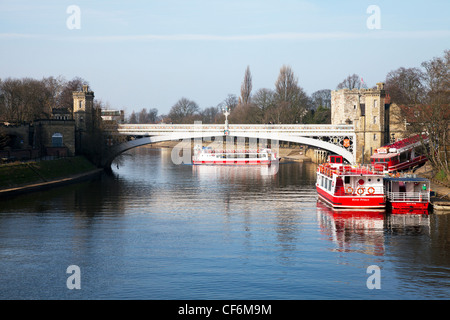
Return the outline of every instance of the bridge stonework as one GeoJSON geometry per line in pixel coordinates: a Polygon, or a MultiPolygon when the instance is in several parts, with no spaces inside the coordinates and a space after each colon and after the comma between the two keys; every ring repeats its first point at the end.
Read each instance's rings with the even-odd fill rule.
{"type": "Polygon", "coordinates": [[[105,132],[109,135],[108,141],[111,147],[110,154],[105,161],[104,165],[108,167],[116,156],[132,148],[148,144],[164,141],[175,141],[191,139],[200,139],[214,137],[231,137],[266,140],[269,141],[281,141],[292,142],[307,145],[329,151],[331,153],[340,154],[350,163],[356,163],[356,153],[358,149],[354,126],[350,125],[295,125],[291,124],[285,125],[258,125],[236,124],[224,126],[225,125],[199,124],[197,123],[193,125],[153,124],[119,124],[110,128],[105,128],[105,132]]]}

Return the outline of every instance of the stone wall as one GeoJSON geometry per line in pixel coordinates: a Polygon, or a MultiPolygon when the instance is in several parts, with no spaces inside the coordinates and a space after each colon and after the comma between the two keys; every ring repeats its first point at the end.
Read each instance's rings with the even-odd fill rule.
{"type": "Polygon", "coordinates": [[[15,149],[19,149],[26,148],[32,144],[32,142],[30,142],[30,134],[29,125],[27,124],[25,125],[1,125],[0,127],[2,131],[3,132],[14,139],[14,141],[9,141],[9,145],[13,148],[15,149]]]}
{"type": "Polygon", "coordinates": [[[41,120],[35,124],[35,130],[42,145],[45,148],[53,147],[52,142],[52,136],[56,133],[60,133],[63,137],[63,146],[68,149],[68,156],[75,156],[75,120],[41,120]]]}

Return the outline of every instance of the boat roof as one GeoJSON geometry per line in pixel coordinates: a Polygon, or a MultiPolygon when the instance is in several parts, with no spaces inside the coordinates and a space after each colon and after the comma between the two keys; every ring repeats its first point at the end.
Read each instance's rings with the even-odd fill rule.
{"type": "Polygon", "coordinates": [[[425,143],[428,143],[428,137],[426,134],[418,135],[420,134],[404,139],[400,140],[388,145],[386,145],[375,150],[375,153],[370,158],[387,158],[389,154],[394,155],[399,153],[417,146],[421,144],[421,140],[424,140],[425,143]],[[381,154],[380,156],[376,156],[377,154],[381,154]],[[384,152],[380,151],[384,150],[384,152]]]}
{"type": "Polygon", "coordinates": [[[396,182],[429,182],[429,179],[418,177],[385,177],[384,180],[396,182]]]}
{"type": "Polygon", "coordinates": [[[421,139],[426,140],[428,139],[427,135],[423,134],[421,137],[419,134],[408,138],[403,139],[393,143],[386,146],[384,147],[389,148],[393,148],[400,149],[406,146],[419,142],[421,139]]]}
{"type": "Polygon", "coordinates": [[[382,159],[389,158],[397,156],[398,153],[376,153],[371,156],[372,159],[382,159]]]}

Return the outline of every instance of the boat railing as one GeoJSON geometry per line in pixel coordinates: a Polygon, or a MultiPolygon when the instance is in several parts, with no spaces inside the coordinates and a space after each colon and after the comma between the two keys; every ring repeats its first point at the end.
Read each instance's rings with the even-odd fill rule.
{"type": "Polygon", "coordinates": [[[388,192],[387,195],[388,199],[393,202],[428,202],[430,199],[430,193],[428,192],[388,192]]]}
{"type": "Polygon", "coordinates": [[[326,165],[322,165],[319,170],[323,173],[328,174],[326,173],[331,173],[331,171],[333,171],[340,174],[352,175],[361,174],[384,174],[384,168],[383,166],[375,165],[376,166],[368,165],[345,165],[333,166],[333,167],[326,165]]]}
{"type": "Polygon", "coordinates": [[[209,149],[201,149],[202,153],[207,153],[216,154],[216,153],[223,154],[245,153],[243,154],[251,153],[255,153],[253,154],[261,153],[265,153],[270,152],[270,149],[216,149],[213,148],[209,149]]]}
{"type": "Polygon", "coordinates": [[[321,165],[317,168],[319,172],[327,176],[331,177],[334,173],[342,175],[359,175],[363,174],[368,175],[385,175],[384,168],[380,166],[362,165],[357,166],[343,165],[337,166],[321,165]]]}
{"type": "Polygon", "coordinates": [[[335,194],[343,196],[343,195],[364,196],[369,196],[373,195],[376,196],[383,195],[385,194],[385,190],[384,186],[380,185],[381,186],[359,186],[355,188],[348,186],[347,187],[341,186],[337,186],[335,190],[335,194]]]}

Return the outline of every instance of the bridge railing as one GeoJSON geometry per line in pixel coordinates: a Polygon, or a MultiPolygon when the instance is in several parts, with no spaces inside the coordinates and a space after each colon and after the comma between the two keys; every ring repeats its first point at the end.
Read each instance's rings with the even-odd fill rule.
{"type": "MultiPolygon", "coordinates": [[[[354,133],[354,125],[330,125],[278,124],[261,124],[257,125],[237,124],[232,124],[227,127],[232,132],[259,132],[282,133],[297,133],[312,135],[329,135],[338,134],[336,135],[350,134],[354,133]]],[[[200,124],[196,125],[176,124],[121,124],[114,128],[105,129],[113,134],[130,135],[159,135],[171,132],[197,132],[201,131],[212,132],[221,132],[225,129],[225,125],[211,124],[200,124]]]]}

